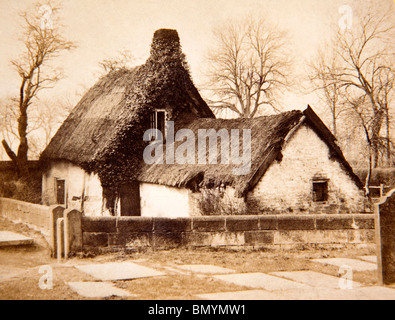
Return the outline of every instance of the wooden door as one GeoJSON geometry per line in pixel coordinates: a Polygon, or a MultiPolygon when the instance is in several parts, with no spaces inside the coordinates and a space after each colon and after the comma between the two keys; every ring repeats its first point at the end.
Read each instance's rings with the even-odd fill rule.
{"type": "Polygon", "coordinates": [[[56,196],[57,204],[60,204],[64,205],[65,203],[65,180],[61,179],[56,179],[56,196]]]}
{"type": "Polygon", "coordinates": [[[139,183],[135,182],[121,186],[120,191],[120,200],[121,212],[121,216],[141,216],[140,209],[140,200],[139,183]]]}

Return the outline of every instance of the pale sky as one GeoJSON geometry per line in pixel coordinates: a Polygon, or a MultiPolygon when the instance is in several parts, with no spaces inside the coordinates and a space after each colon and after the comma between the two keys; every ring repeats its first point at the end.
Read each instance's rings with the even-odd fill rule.
{"type": "MultiPolygon", "coordinates": [[[[205,55],[211,43],[213,27],[228,19],[232,19],[248,15],[254,15],[267,18],[289,32],[293,53],[297,58],[298,69],[303,71],[304,59],[315,53],[316,47],[327,35],[331,18],[339,15],[338,10],[341,5],[353,3],[347,0],[174,0],[67,0],[62,2],[63,7],[61,15],[65,28],[65,38],[77,42],[78,48],[64,54],[55,61],[63,67],[65,79],[59,82],[54,89],[49,90],[43,95],[74,95],[75,91],[80,92],[92,86],[97,79],[99,70],[98,62],[106,58],[116,56],[121,49],[130,50],[136,58],[136,64],[142,64],[148,56],[153,33],[157,28],[176,28],[181,38],[181,43],[191,69],[193,79],[198,85],[201,81],[205,55]]],[[[17,40],[20,34],[20,18],[17,13],[32,6],[32,0],[0,0],[0,96],[16,94],[19,82],[18,75],[8,62],[19,55],[23,49],[17,40]]],[[[291,108],[304,107],[308,102],[298,94],[290,93],[288,99],[291,108]]]]}
{"type": "MultiPolygon", "coordinates": [[[[148,57],[153,34],[158,28],[172,28],[178,31],[184,53],[190,66],[193,80],[199,86],[202,82],[205,63],[204,57],[212,43],[212,29],[227,20],[248,16],[262,17],[277,24],[289,34],[291,53],[296,58],[294,80],[300,84],[306,75],[306,61],[316,53],[318,46],[326,40],[330,30],[338,28],[337,22],[340,18],[339,8],[343,5],[348,5],[353,8],[364,5],[365,0],[66,0],[61,2],[63,7],[60,14],[65,28],[65,39],[74,41],[78,47],[70,52],[66,52],[56,59],[56,64],[64,69],[64,79],[58,82],[55,88],[40,92],[42,98],[56,99],[60,97],[67,97],[77,103],[76,97],[80,98],[82,93],[97,81],[100,70],[98,63],[104,59],[116,56],[122,50],[130,50],[136,58],[136,65],[143,64],[148,57]]],[[[23,52],[23,46],[18,40],[21,34],[21,19],[17,13],[32,8],[33,0],[0,0],[0,99],[9,96],[17,96],[20,80],[9,62],[23,52]]],[[[308,103],[315,108],[319,102],[314,94],[307,95],[296,91],[285,91],[282,100],[287,109],[305,109],[308,103]]],[[[393,0],[373,0],[379,6],[384,3],[393,2],[393,0]]]]}

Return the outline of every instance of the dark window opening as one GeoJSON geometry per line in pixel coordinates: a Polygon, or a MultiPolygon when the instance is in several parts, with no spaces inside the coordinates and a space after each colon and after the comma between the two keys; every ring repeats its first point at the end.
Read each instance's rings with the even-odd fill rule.
{"type": "Polygon", "coordinates": [[[314,181],[313,184],[313,201],[316,202],[323,202],[328,200],[328,181],[314,181]]]}
{"type": "MultiPolygon", "coordinates": [[[[165,140],[166,122],[166,112],[164,111],[155,111],[151,116],[151,129],[155,129],[159,130],[162,134],[163,140],[165,140]]],[[[155,140],[158,140],[159,137],[157,136],[156,135],[155,140]]]]}

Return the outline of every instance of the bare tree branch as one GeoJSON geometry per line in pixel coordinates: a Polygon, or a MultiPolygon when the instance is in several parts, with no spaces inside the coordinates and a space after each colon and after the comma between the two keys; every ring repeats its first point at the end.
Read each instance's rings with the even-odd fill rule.
{"type": "Polygon", "coordinates": [[[240,117],[254,117],[265,104],[271,106],[275,104],[280,89],[289,85],[288,74],[290,63],[289,55],[285,51],[285,45],[286,35],[277,28],[269,25],[262,20],[249,19],[238,23],[229,23],[214,32],[217,42],[217,47],[210,52],[208,59],[210,67],[208,73],[212,90],[221,106],[211,106],[215,109],[222,109],[227,108],[240,117]]]}
{"type": "Polygon", "coordinates": [[[53,13],[53,20],[50,26],[43,24],[42,16],[39,10],[44,7],[42,3],[37,2],[34,10],[23,12],[20,14],[24,24],[23,26],[24,30],[22,40],[25,47],[24,53],[17,59],[11,61],[21,79],[19,90],[18,107],[18,131],[19,145],[17,154],[16,154],[18,165],[24,165],[28,158],[28,152],[29,148],[27,135],[35,128],[33,127],[28,130],[28,109],[32,104],[34,99],[41,90],[52,87],[54,83],[60,79],[60,72],[50,72],[48,63],[54,58],[58,57],[61,52],[69,50],[75,47],[73,43],[64,39],[62,35],[62,27],[58,17],[54,14],[61,9],[50,3],[46,3],[45,7],[53,13]]]}

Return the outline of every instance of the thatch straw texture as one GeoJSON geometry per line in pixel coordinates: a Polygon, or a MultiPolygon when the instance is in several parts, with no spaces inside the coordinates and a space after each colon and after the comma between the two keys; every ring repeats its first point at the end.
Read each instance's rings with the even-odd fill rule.
{"type": "MultiPolygon", "coordinates": [[[[282,156],[281,152],[285,138],[297,125],[303,123],[310,126],[327,144],[331,151],[331,156],[339,162],[358,186],[362,188],[360,180],[353,172],[336,143],[336,140],[309,106],[304,112],[296,110],[269,116],[250,119],[197,119],[188,123],[180,123],[176,126],[176,130],[182,128],[190,129],[194,134],[196,140],[191,142],[196,149],[194,164],[171,164],[166,164],[166,145],[164,149],[164,164],[144,164],[138,179],[142,182],[152,183],[178,187],[188,187],[193,189],[197,183],[200,187],[206,187],[210,188],[225,185],[232,186],[236,191],[238,196],[242,196],[252,189],[264,174],[273,161],[281,161],[282,156]],[[251,129],[251,169],[246,175],[233,175],[233,169],[240,167],[240,164],[233,164],[231,159],[230,164],[221,164],[221,139],[217,138],[217,144],[212,148],[217,148],[217,159],[216,164],[208,164],[210,150],[208,140],[206,144],[206,164],[199,164],[198,157],[198,149],[202,147],[198,140],[198,129],[213,129],[217,132],[223,128],[229,132],[234,129],[239,129],[239,152],[243,153],[243,129],[251,129]]],[[[174,142],[174,146],[170,148],[175,150],[188,139],[174,142]]]]}
{"type": "Polygon", "coordinates": [[[107,145],[116,134],[115,129],[120,117],[127,107],[126,102],[126,92],[133,80],[136,69],[132,70],[124,69],[112,72],[98,81],[83,97],[59,129],[47,147],[41,155],[41,159],[46,160],[52,159],[67,160],[78,164],[92,161],[97,150],[107,145]]]}
{"type": "MultiPolygon", "coordinates": [[[[194,164],[166,164],[165,160],[163,164],[144,165],[139,176],[139,180],[143,182],[162,184],[170,186],[183,187],[188,187],[190,183],[194,181],[200,184],[200,186],[213,187],[223,184],[232,186],[238,190],[241,195],[248,187],[250,181],[258,169],[262,166],[268,166],[280,150],[285,137],[288,133],[298,122],[303,115],[302,111],[292,111],[275,115],[250,119],[197,119],[189,123],[182,123],[177,125],[176,130],[182,128],[191,130],[194,134],[196,140],[188,142],[193,144],[196,148],[194,164]],[[199,164],[198,153],[198,149],[202,147],[202,141],[198,142],[198,129],[213,129],[217,132],[224,128],[229,134],[229,139],[231,144],[231,130],[238,129],[239,133],[239,140],[238,140],[240,156],[243,152],[243,129],[251,129],[251,143],[245,151],[250,151],[251,155],[251,168],[248,174],[242,175],[237,175],[233,174],[233,169],[241,167],[241,164],[236,164],[230,159],[229,164],[222,164],[221,139],[217,138],[217,144],[213,147],[217,149],[217,159],[216,164],[209,164],[209,153],[214,151],[209,146],[208,139],[204,142],[206,145],[206,164],[199,164]]],[[[182,141],[177,141],[173,144],[175,150],[187,140],[182,141]]],[[[166,154],[166,147],[163,153],[166,154]]],[[[233,148],[232,144],[229,149],[233,148]]]]}

